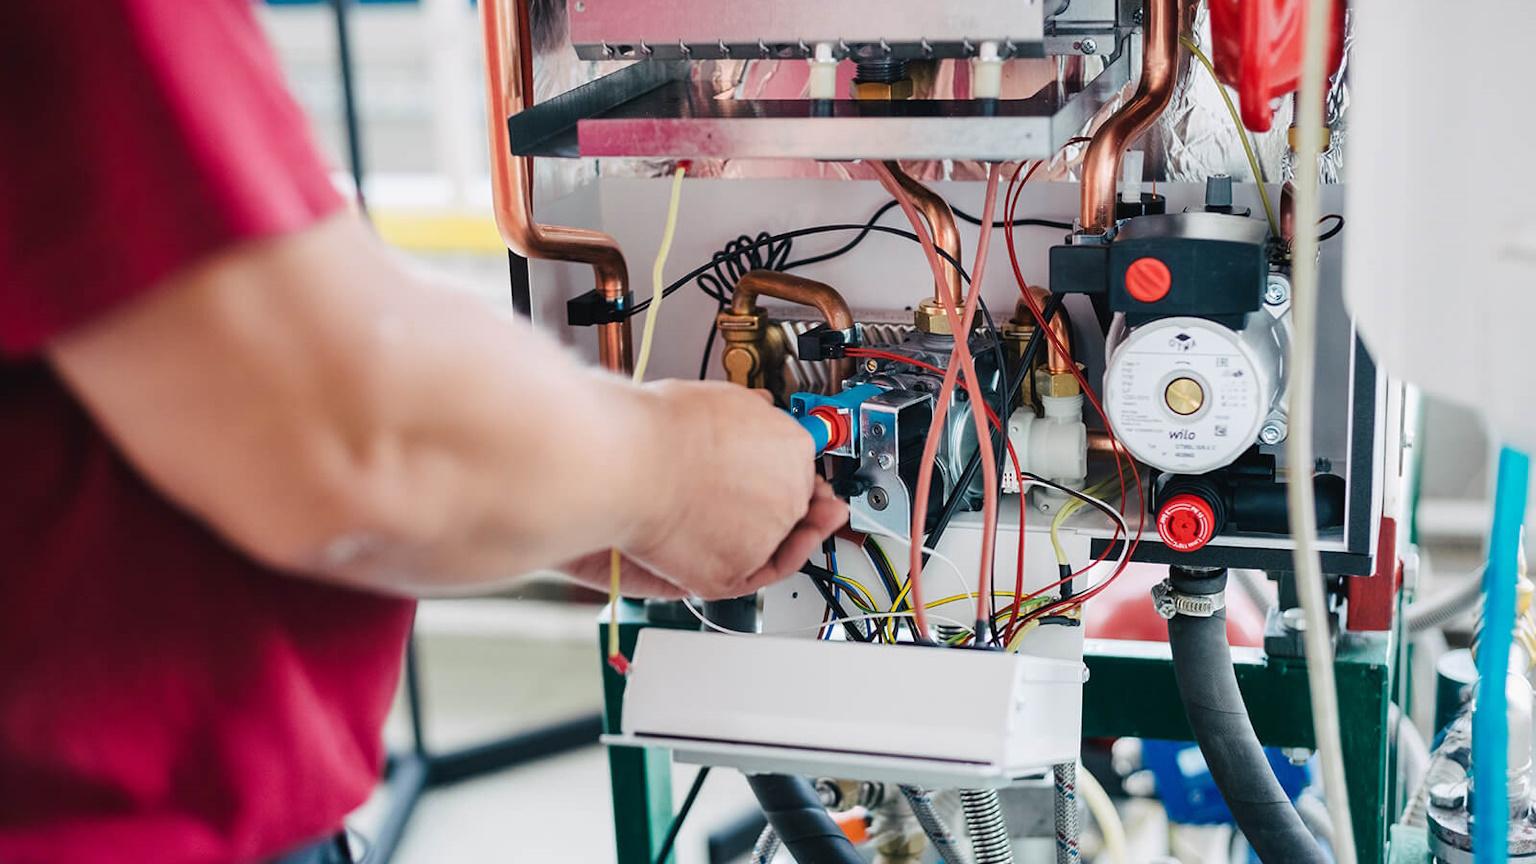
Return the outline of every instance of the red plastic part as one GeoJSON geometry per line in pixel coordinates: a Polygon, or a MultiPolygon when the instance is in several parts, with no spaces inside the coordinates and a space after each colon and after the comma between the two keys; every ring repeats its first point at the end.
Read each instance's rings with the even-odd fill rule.
{"type": "Polygon", "coordinates": [[[1135,300],[1145,303],[1155,303],[1167,296],[1171,289],[1171,272],[1165,263],[1154,257],[1143,257],[1132,262],[1127,269],[1125,279],[1127,293],[1135,300]]]}
{"type": "Polygon", "coordinates": [[[1215,515],[1211,504],[1202,497],[1194,494],[1181,494],[1169,499],[1159,510],[1157,522],[1158,533],[1166,546],[1178,552],[1192,552],[1204,547],[1212,538],[1215,532],[1215,515]]]}
{"type": "MultiPolygon", "coordinates": [[[[1213,46],[1213,62],[1219,79],[1237,90],[1244,125],[1257,133],[1269,130],[1273,122],[1272,101],[1297,90],[1300,84],[1304,48],[1304,18],[1308,0],[1210,0],[1210,18],[1213,46]]],[[[1336,72],[1342,59],[1345,3],[1335,0],[1329,38],[1329,74],[1336,72]]]]}
{"type": "Polygon", "coordinates": [[[1349,577],[1346,588],[1348,602],[1345,628],[1351,631],[1391,631],[1396,605],[1397,594],[1402,584],[1402,563],[1397,553],[1397,520],[1384,516],[1379,528],[1375,571],[1372,575],[1349,577]]]}
{"type": "Polygon", "coordinates": [[[844,445],[851,439],[851,426],[848,413],[841,411],[830,405],[823,405],[813,408],[809,412],[810,416],[817,417],[826,422],[829,428],[829,439],[825,450],[831,450],[844,445]]]}

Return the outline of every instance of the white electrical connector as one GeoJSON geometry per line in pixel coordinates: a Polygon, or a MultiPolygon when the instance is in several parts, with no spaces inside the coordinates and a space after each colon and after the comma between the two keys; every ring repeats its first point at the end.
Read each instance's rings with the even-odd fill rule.
{"type": "MultiPolygon", "coordinates": [[[[1010,417],[1008,423],[1009,441],[1017,455],[1023,471],[1072,488],[1081,488],[1087,478],[1087,430],[1082,418],[1083,396],[1079,394],[1071,397],[1041,397],[1045,416],[1039,417],[1028,407],[1017,409],[1010,417]]],[[[1005,460],[1005,469],[1001,481],[1002,492],[1016,495],[1021,489],[1020,479],[1014,470],[1011,460],[1005,460]]]]}
{"type": "Polygon", "coordinates": [[[832,43],[820,42],[815,44],[812,57],[809,61],[810,66],[809,89],[808,94],[810,99],[832,99],[836,98],[837,71],[838,61],[832,43]]]}
{"type": "Polygon", "coordinates": [[[978,99],[996,99],[1001,97],[1003,64],[998,41],[982,41],[979,46],[972,79],[972,96],[978,99]]]}

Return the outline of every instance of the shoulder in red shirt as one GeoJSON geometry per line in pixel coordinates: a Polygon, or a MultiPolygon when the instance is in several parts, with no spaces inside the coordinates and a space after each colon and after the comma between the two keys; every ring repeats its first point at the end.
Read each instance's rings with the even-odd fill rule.
{"type": "Polygon", "coordinates": [[[240,241],[303,229],[342,206],[289,94],[246,0],[7,0],[0,6],[0,322],[0,535],[0,861],[15,864],[119,862],[229,862],[261,860],[333,831],[374,785],[382,760],[380,730],[394,691],[413,606],[405,601],[313,583],[265,570],[226,545],[139,480],[37,355],[50,339],[146,292],[180,269],[240,241]]]}

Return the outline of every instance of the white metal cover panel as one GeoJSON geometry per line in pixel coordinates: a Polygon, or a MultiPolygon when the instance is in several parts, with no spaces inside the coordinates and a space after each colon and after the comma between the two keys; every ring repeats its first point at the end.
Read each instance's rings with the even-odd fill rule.
{"type": "Polygon", "coordinates": [[[622,731],[628,736],[657,736],[746,745],[968,763],[1017,774],[1075,758],[1079,742],[1083,669],[1081,663],[989,651],[929,648],[649,629],[641,632],[626,687],[622,731]]]}

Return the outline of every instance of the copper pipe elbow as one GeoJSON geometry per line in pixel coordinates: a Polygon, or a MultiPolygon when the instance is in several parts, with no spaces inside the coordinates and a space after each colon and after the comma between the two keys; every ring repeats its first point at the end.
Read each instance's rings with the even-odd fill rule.
{"type": "MultiPolygon", "coordinates": [[[[910,197],[927,224],[935,246],[950,256],[954,262],[961,262],[961,240],[956,220],[948,202],[927,186],[909,175],[894,161],[888,161],[883,164],[900,186],[910,197]]],[[[964,291],[958,263],[946,262],[946,285],[950,305],[957,310],[964,304],[964,291]]]]}
{"type": "MultiPolygon", "coordinates": [[[[1077,368],[1071,352],[1071,340],[1064,316],[1056,315],[1049,318],[1048,325],[1056,340],[1046,339],[1047,359],[1047,371],[1053,374],[1072,374],[1077,368]],[[1057,348],[1058,341],[1062,349],[1057,348]]],[[[1038,308],[1044,308],[1051,293],[1041,286],[1028,286],[1028,290],[1035,299],[1038,308]]],[[[1015,317],[1026,323],[1033,323],[1035,319],[1028,305],[1022,299],[1016,308],[1015,317]]]]}
{"type": "MultiPolygon", "coordinates": [[[[532,159],[512,156],[508,119],[526,108],[533,87],[527,3],[515,0],[481,0],[480,7],[485,53],[488,140],[495,220],[506,247],[525,257],[583,263],[593,267],[597,291],[608,301],[621,301],[629,291],[627,267],[616,240],[603,232],[570,227],[539,225],[534,218],[532,202],[532,159]]],[[[616,371],[628,371],[632,366],[630,329],[628,320],[599,325],[600,357],[603,367],[616,371]]]]}
{"type": "Polygon", "coordinates": [[[1094,135],[1082,162],[1081,207],[1082,231],[1101,235],[1114,224],[1116,187],[1125,149],[1161,115],[1171,100],[1176,83],[1179,55],[1180,0],[1146,0],[1142,72],[1135,93],[1094,135]]]}
{"type": "MultiPolygon", "coordinates": [[[[757,299],[764,296],[815,308],[831,329],[844,331],[852,329],[855,325],[853,314],[846,301],[838,291],[825,283],[781,272],[765,270],[755,270],[743,275],[734,288],[730,315],[746,316],[758,311],[757,299]]],[[[852,365],[847,359],[836,361],[834,368],[838,376],[845,377],[851,370],[852,365]]]]}

